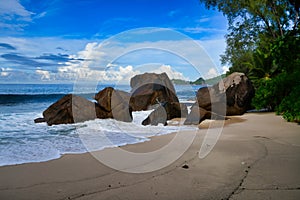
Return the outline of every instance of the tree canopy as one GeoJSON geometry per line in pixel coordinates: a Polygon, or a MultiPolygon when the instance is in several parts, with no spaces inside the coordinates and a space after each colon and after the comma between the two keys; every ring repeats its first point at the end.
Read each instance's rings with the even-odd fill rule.
{"type": "Polygon", "coordinates": [[[299,14],[300,0],[198,0],[202,3],[209,9],[217,9],[223,13],[228,19],[228,32],[225,37],[226,37],[227,46],[225,51],[221,58],[223,64],[231,65],[229,73],[236,71],[243,72],[252,80],[256,88],[256,95],[252,104],[257,108],[267,107],[282,114],[289,120],[300,121],[300,103],[299,97],[293,101],[287,100],[287,98],[295,98],[299,92],[300,61],[299,14]],[[282,106],[283,102],[293,102],[299,106],[298,110],[291,110],[289,106],[282,106]],[[285,116],[290,114],[290,118],[285,116]]]}

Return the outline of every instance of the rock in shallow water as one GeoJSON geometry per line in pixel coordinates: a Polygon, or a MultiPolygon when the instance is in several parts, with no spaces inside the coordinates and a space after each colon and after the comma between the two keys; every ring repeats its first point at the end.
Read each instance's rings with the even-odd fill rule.
{"type": "Polygon", "coordinates": [[[191,111],[187,117],[184,123],[184,125],[197,125],[206,119],[212,118],[211,117],[211,112],[204,109],[196,105],[193,105],[191,109],[191,111]]]}
{"type": "Polygon", "coordinates": [[[170,120],[176,118],[181,118],[186,117],[188,113],[187,106],[183,104],[175,102],[171,102],[171,103],[166,102],[159,105],[142,123],[142,125],[157,125],[160,123],[166,125],[167,125],[167,120],[170,120]]]}
{"type": "Polygon", "coordinates": [[[48,125],[64,124],[68,124],[78,122],[82,122],[95,119],[101,117],[109,117],[109,114],[101,109],[97,104],[93,103],[82,97],[70,94],[68,94],[53,104],[49,107],[43,112],[43,116],[48,125]]]}
{"type": "Polygon", "coordinates": [[[166,73],[159,74],[151,73],[147,73],[139,75],[132,78],[130,84],[132,88],[130,102],[131,108],[132,106],[133,111],[147,110],[151,106],[156,104],[160,102],[179,102],[175,92],[175,89],[172,83],[166,73]]]}
{"type": "Polygon", "coordinates": [[[48,125],[61,124],[67,124],[92,120],[98,118],[102,119],[111,118],[121,121],[128,122],[132,122],[132,111],[146,110],[157,103],[163,102],[164,106],[159,109],[156,109],[154,113],[147,118],[143,124],[149,124],[156,125],[160,123],[166,124],[166,121],[174,118],[187,117],[187,108],[184,104],[180,104],[176,95],[174,86],[168,77],[166,73],[159,74],[151,73],[147,73],[135,76],[131,80],[132,91],[131,94],[108,87],[99,92],[95,96],[96,104],[79,96],[70,94],[63,97],[46,109],[43,113],[44,118],[34,120],[36,123],[43,122],[47,122],[48,125]]]}
{"type": "Polygon", "coordinates": [[[46,122],[45,118],[37,118],[33,121],[36,123],[41,123],[46,122]]]}
{"type": "Polygon", "coordinates": [[[142,123],[142,125],[152,125],[156,126],[161,123],[161,124],[166,125],[167,125],[167,114],[165,108],[161,105],[159,106],[152,112],[151,113],[142,123]]]}
{"type": "Polygon", "coordinates": [[[115,89],[111,87],[107,87],[95,95],[95,100],[97,100],[99,106],[105,110],[106,111],[111,113],[112,117],[113,118],[117,120],[127,122],[131,122],[132,120],[132,109],[130,105],[129,104],[130,94],[126,92],[118,90],[115,90],[115,89]]]}

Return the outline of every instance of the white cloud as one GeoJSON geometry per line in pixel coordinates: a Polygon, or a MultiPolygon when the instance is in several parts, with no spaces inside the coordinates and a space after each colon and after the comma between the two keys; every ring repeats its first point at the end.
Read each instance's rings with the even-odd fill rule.
{"type": "MultiPolygon", "coordinates": [[[[80,58],[84,60],[80,62],[76,61],[77,62],[70,61],[65,63],[61,66],[58,69],[57,79],[66,79],[73,80],[77,79],[91,81],[98,81],[117,82],[128,83],[131,78],[136,75],[147,71],[147,67],[143,67],[141,70],[137,69],[132,65],[128,65],[124,67],[111,62],[114,60],[114,57],[118,57],[118,54],[122,55],[122,53],[127,51],[123,47],[119,47],[111,48],[109,47],[103,48],[102,44],[99,44],[94,42],[87,44],[84,50],[80,51],[75,55],[72,55],[71,58],[80,58]],[[105,52],[112,52],[109,54],[105,52]]],[[[188,79],[180,72],[176,71],[169,65],[162,64],[155,69],[148,70],[148,72],[162,73],[166,72],[170,79],[188,79]]],[[[137,47],[131,48],[133,49],[137,48],[138,50],[140,44],[130,44],[137,47]]],[[[131,51],[130,47],[128,51],[131,51]]],[[[137,68],[141,66],[135,67],[137,68]]]]}
{"type": "Polygon", "coordinates": [[[106,67],[110,68],[111,67],[118,67],[118,65],[116,64],[109,63],[109,65],[108,63],[106,67]]]}
{"type": "Polygon", "coordinates": [[[180,13],[180,10],[173,10],[169,12],[168,11],[168,16],[171,17],[173,17],[179,13],[180,13]]]}
{"type": "Polygon", "coordinates": [[[0,75],[4,77],[9,75],[11,73],[7,72],[1,72],[0,75]]]}
{"type": "Polygon", "coordinates": [[[41,80],[50,80],[51,76],[50,78],[50,72],[45,70],[37,69],[36,72],[36,74],[41,75],[41,80]]]}
{"type": "Polygon", "coordinates": [[[196,20],[197,23],[202,23],[207,22],[213,20],[209,17],[205,16],[201,18],[196,20]]]}
{"type": "Polygon", "coordinates": [[[10,68],[6,68],[2,67],[1,70],[2,71],[12,71],[14,69],[10,68]]]}
{"type": "Polygon", "coordinates": [[[222,74],[224,74],[228,72],[229,71],[229,67],[227,66],[223,66],[222,69],[222,74]]]}
{"type": "Polygon", "coordinates": [[[87,68],[92,67],[93,64],[96,64],[94,67],[102,67],[103,69],[103,66],[97,66],[97,65],[97,61],[104,57],[106,54],[105,52],[101,51],[101,44],[99,44],[95,42],[91,43],[88,43],[85,48],[85,50],[78,52],[77,58],[81,58],[85,60],[84,61],[80,63],[81,67],[87,68]]]}
{"type": "MultiPolygon", "coordinates": [[[[77,79],[106,81],[129,82],[130,78],[140,73],[142,71],[134,68],[133,65],[140,67],[139,62],[146,58],[138,54],[138,56],[133,56],[126,60],[133,63],[131,66],[128,62],[127,68],[113,62],[120,56],[124,55],[128,52],[133,52],[136,50],[141,50],[145,47],[147,48],[152,46],[156,46],[156,48],[163,47],[168,47],[172,46],[171,49],[177,48],[180,41],[176,41],[163,42],[161,41],[153,43],[130,43],[125,47],[116,43],[109,43],[99,44],[94,42],[87,44],[84,50],[80,51],[76,54],[70,56],[75,59],[84,59],[80,62],[77,61],[79,60],[66,62],[63,66],[58,67],[58,75],[59,79],[63,78],[68,79],[77,79]]],[[[175,70],[170,65],[166,65],[162,62],[160,66],[155,69],[148,70],[148,72],[162,73],[166,72],[168,76],[172,79],[187,79],[182,73],[175,70]]],[[[143,67],[142,72],[145,72],[146,72],[147,67],[143,67]]],[[[184,57],[184,55],[178,55],[184,57]]]]}
{"type": "Polygon", "coordinates": [[[10,0],[6,1],[2,0],[4,1],[0,1],[0,14],[1,16],[6,18],[7,19],[13,18],[14,16],[18,16],[18,20],[29,21],[31,21],[31,15],[35,14],[34,13],[27,10],[22,6],[18,0],[10,0]]]}
{"type": "Polygon", "coordinates": [[[122,77],[117,80],[119,81],[124,81],[129,83],[130,79],[134,76],[141,73],[140,71],[136,70],[134,70],[133,66],[129,66],[125,67],[119,67],[119,71],[115,72],[118,74],[118,77],[122,77]]]}
{"type": "Polygon", "coordinates": [[[217,67],[211,58],[219,59],[219,55],[224,49],[224,39],[219,39],[217,40],[196,41],[190,40],[142,42],[121,43],[116,41],[110,41],[102,43],[91,42],[87,44],[83,50],[71,56],[71,57],[78,60],[67,62],[58,68],[59,73],[59,77],[70,78],[92,79],[108,81],[124,81],[128,79],[130,73],[132,75],[137,73],[132,66],[139,66],[147,64],[146,60],[160,54],[167,52],[171,55],[179,58],[176,62],[181,59],[181,63],[171,63],[175,60],[166,56],[158,68],[151,71],[158,73],[166,72],[171,79],[187,79],[186,77],[198,78],[205,73],[205,76],[210,78],[218,75],[217,70],[212,71],[211,69],[217,67]],[[150,49],[155,53],[152,55],[143,55],[143,50],[148,50],[150,49]],[[119,60],[126,62],[124,66],[131,66],[131,68],[121,66],[124,64],[118,64],[119,60]],[[211,54],[207,54],[207,48],[210,52],[214,52],[211,54]],[[79,63],[78,59],[84,59],[79,63]],[[189,65],[184,67],[181,65],[189,65]],[[170,67],[172,66],[180,66],[178,67],[170,67]],[[126,76],[121,75],[126,73],[126,76]],[[192,75],[188,73],[193,73],[192,75]]]}
{"type": "Polygon", "coordinates": [[[34,13],[29,11],[23,6],[21,4],[18,0],[1,0],[0,3],[0,27],[4,33],[5,30],[6,31],[23,31],[26,26],[30,23],[32,22],[32,17],[34,13]]]}
{"type": "Polygon", "coordinates": [[[39,19],[44,17],[48,14],[47,13],[45,10],[44,12],[42,12],[34,16],[34,19],[39,19]]]}
{"type": "Polygon", "coordinates": [[[59,68],[58,79],[80,80],[83,81],[97,81],[109,83],[116,83],[129,84],[131,78],[139,74],[147,72],[158,73],[158,74],[162,73],[166,73],[170,79],[179,79],[188,80],[182,73],[176,71],[169,65],[162,65],[156,69],[144,70],[148,67],[144,67],[142,71],[135,69],[133,66],[129,65],[125,67],[120,66],[115,68],[109,68],[106,70],[97,70],[86,68],[88,67],[82,68],[74,68],[70,66],[61,67],[59,68]]]}
{"type": "Polygon", "coordinates": [[[129,84],[130,79],[134,76],[141,73],[140,71],[136,70],[134,70],[133,66],[128,66],[124,67],[120,66],[117,68],[113,68],[115,69],[109,68],[100,70],[92,69],[85,67],[81,68],[74,65],[73,66],[69,65],[69,66],[58,67],[58,72],[56,76],[56,79],[61,80],[70,80],[91,81],[96,81],[105,82],[116,83],[116,82],[124,84],[129,84]]]}
{"type": "Polygon", "coordinates": [[[28,38],[14,37],[0,37],[0,43],[6,43],[11,45],[15,47],[17,50],[19,54],[27,55],[31,57],[39,56],[43,53],[50,53],[55,54],[61,52],[61,48],[66,49],[67,52],[71,54],[74,53],[74,54],[78,52],[83,49],[88,41],[83,39],[79,40],[80,39],[65,39],[58,37],[32,37],[28,38]]]}
{"type": "Polygon", "coordinates": [[[161,73],[165,72],[171,80],[174,79],[178,79],[187,80],[187,78],[183,75],[184,74],[180,72],[174,71],[170,65],[163,65],[161,66],[157,69],[150,71],[151,72],[160,74],[161,73]]]}
{"type": "Polygon", "coordinates": [[[205,74],[204,78],[207,79],[213,78],[222,74],[225,74],[228,70],[229,72],[229,68],[227,66],[223,66],[222,69],[222,73],[220,74],[217,70],[216,68],[212,68],[208,70],[209,71],[205,74]]]}
{"type": "MultiPolygon", "coordinates": [[[[106,66],[108,61],[113,61],[121,55],[126,58],[127,64],[135,65],[139,64],[140,65],[149,63],[152,61],[151,58],[155,59],[156,54],[161,54],[163,55],[167,53],[172,56],[164,56],[164,60],[160,60],[162,65],[163,64],[169,63],[173,66],[180,65],[183,63],[187,64],[189,63],[199,68],[205,69],[213,66],[214,65],[211,60],[208,56],[204,48],[200,45],[198,41],[186,40],[175,40],[173,41],[160,41],[150,42],[132,43],[128,43],[123,46],[116,44],[100,46],[94,50],[100,51],[107,52],[101,59],[97,58],[94,58],[94,61],[100,63],[98,64],[102,66],[106,66]],[[150,49],[152,50],[151,54],[146,55],[147,51],[143,56],[144,51],[146,51],[150,49]],[[176,62],[181,60],[181,63],[173,63],[174,57],[177,57],[176,62]],[[139,55],[138,52],[142,52],[139,55]],[[148,60],[150,56],[150,61],[148,60]]],[[[217,51],[216,47],[213,51],[217,51]]]]}
{"type": "Polygon", "coordinates": [[[210,32],[217,33],[226,33],[226,30],[222,29],[212,28],[196,27],[187,27],[182,30],[189,33],[197,34],[196,33],[198,34],[201,33],[212,33],[210,32]]]}
{"type": "Polygon", "coordinates": [[[215,68],[211,68],[211,70],[210,68],[206,74],[205,74],[204,78],[207,79],[208,79],[218,76],[219,74],[216,70],[215,68]]]}
{"type": "Polygon", "coordinates": [[[2,68],[4,67],[0,68],[0,76],[5,77],[9,76],[13,70],[10,68],[2,68]]]}
{"type": "MultiPolygon", "coordinates": [[[[171,79],[175,78],[195,80],[201,76],[212,74],[211,68],[218,68],[214,71],[224,71],[219,61],[219,56],[225,49],[225,39],[190,40],[187,36],[177,40],[162,40],[152,41],[147,40],[143,41],[139,36],[141,35],[160,34],[157,29],[151,30],[147,30],[140,29],[130,36],[131,40],[117,40],[111,39],[102,43],[97,41],[66,39],[55,37],[27,38],[5,37],[0,37],[0,43],[6,43],[11,45],[16,48],[16,52],[20,55],[31,58],[38,57],[45,53],[57,55],[58,53],[69,54],[69,61],[65,62],[59,61],[56,68],[44,67],[37,70],[44,70],[49,72],[49,74],[44,74],[44,79],[50,78],[51,80],[62,81],[72,81],[80,78],[90,80],[117,81],[127,81],[129,77],[143,71],[138,68],[139,66],[151,63],[158,63],[157,68],[157,73],[166,72],[171,79]],[[133,38],[139,38],[138,42],[133,38]],[[156,58],[160,59],[153,61],[151,60],[156,58]],[[151,52],[147,51],[151,48],[151,52]]],[[[15,70],[24,70],[13,64],[3,58],[0,58],[0,66],[11,67],[15,70]]],[[[30,72],[37,75],[36,68],[28,65],[26,73],[30,72]]],[[[43,77],[40,72],[38,78],[43,77]]]]}

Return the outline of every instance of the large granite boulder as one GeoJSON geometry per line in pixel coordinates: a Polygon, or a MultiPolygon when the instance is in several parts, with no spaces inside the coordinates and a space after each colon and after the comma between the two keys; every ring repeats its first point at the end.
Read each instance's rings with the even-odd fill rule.
{"type": "Polygon", "coordinates": [[[63,97],[48,108],[43,113],[43,118],[34,119],[36,123],[45,122],[49,125],[58,124],[66,124],[86,121],[98,118],[102,119],[111,118],[121,121],[128,122],[132,122],[132,111],[148,110],[151,106],[163,104],[161,108],[163,110],[156,109],[156,113],[162,111],[166,114],[165,118],[163,113],[160,118],[164,118],[164,120],[157,120],[158,114],[151,118],[154,124],[158,124],[153,121],[161,121],[165,124],[167,120],[174,118],[185,117],[187,114],[187,109],[185,105],[179,103],[178,99],[175,93],[175,89],[172,83],[166,73],[159,74],[151,73],[146,73],[141,75],[138,75],[132,78],[130,83],[132,90],[130,94],[122,91],[116,90],[112,87],[108,87],[97,93],[94,98],[97,102],[96,104],[79,96],[69,94],[63,97]]]}
{"type": "Polygon", "coordinates": [[[226,99],[227,107],[226,114],[229,115],[239,115],[243,114],[249,109],[251,105],[251,101],[254,96],[255,91],[253,86],[251,82],[246,76],[245,74],[241,73],[234,73],[223,79],[225,90],[226,88],[226,99]]]}
{"type": "Polygon", "coordinates": [[[130,84],[131,88],[134,90],[145,84],[152,83],[159,84],[157,85],[162,85],[166,87],[174,93],[175,91],[174,85],[173,84],[170,80],[167,74],[165,73],[158,74],[154,73],[146,73],[138,75],[137,75],[132,78],[131,77],[130,84]]]}
{"type": "Polygon", "coordinates": [[[99,107],[97,104],[87,100],[87,99],[74,95],[70,94],[63,97],[59,100],[46,109],[43,113],[44,121],[46,121],[48,125],[67,124],[86,121],[91,120],[98,118],[109,118],[111,117],[110,113],[107,112],[99,107]]]}
{"type": "Polygon", "coordinates": [[[170,120],[174,118],[182,118],[186,117],[188,113],[187,106],[183,104],[176,102],[167,103],[169,102],[159,105],[142,123],[144,125],[157,125],[160,123],[166,125],[167,125],[167,120],[170,120]]]}
{"type": "Polygon", "coordinates": [[[132,122],[132,110],[129,104],[129,93],[124,92],[115,90],[109,87],[99,92],[95,97],[97,103],[92,102],[82,97],[70,94],[66,95],[46,109],[43,113],[43,118],[39,118],[34,120],[36,123],[47,122],[48,125],[67,124],[87,121],[92,120],[97,118],[102,119],[113,118],[120,121],[128,122],[132,122]]]}
{"type": "Polygon", "coordinates": [[[167,120],[175,118],[186,117],[187,115],[187,108],[184,104],[180,104],[178,99],[176,95],[175,89],[173,84],[170,80],[166,73],[159,74],[151,73],[147,73],[139,75],[132,78],[130,84],[132,88],[130,102],[131,107],[134,111],[147,110],[152,108],[156,106],[156,109],[141,123],[144,125],[157,125],[158,123],[167,124],[167,120]]]}
{"type": "Polygon", "coordinates": [[[199,89],[197,93],[197,102],[193,106],[188,116],[184,123],[185,125],[193,124],[197,124],[201,123],[204,119],[224,119],[223,115],[224,116],[237,115],[241,115],[245,113],[250,107],[251,100],[254,95],[254,88],[251,83],[249,79],[242,73],[236,72],[228,76],[218,83],[210,87],[204,87],[199,89]]]}
{"type": "Polygon", "coordinates": [[[132,109],[130,105],[129,104],[130,94],[123,91],[117,90],[111,87],[108,87],[97,93],[94,97],[100,107],[111,114],[114,119],[121,121],[127,122],[131,122],[132,120],[132,109]]]}
{"type": "Polygon", "coordinates": [[[154,105],[161,102],[179,102],[175,92],[175,89],[172,83],[166,73],[159,74],[151,73],[144,73],[146,74],[137,75],[131,79],[130,84],[132,88],[130,102],[131,107],[134,111],[147,110],[149,106],[154,105]]]}
{"type": "Polygon", "coordinates": [[[212,111],[218,114],[223,115],[240,115],[245,113],[250,106],[251,100],[254,95],[254,88],[251,83],[249,79],[247,78],[245,74],[236,72],[228,76],[218,83],[212,86],[213,87],[208,87],[200,88],[197,93],[197,100],[198,106],[205,109],[205,110],[212,111]]]}

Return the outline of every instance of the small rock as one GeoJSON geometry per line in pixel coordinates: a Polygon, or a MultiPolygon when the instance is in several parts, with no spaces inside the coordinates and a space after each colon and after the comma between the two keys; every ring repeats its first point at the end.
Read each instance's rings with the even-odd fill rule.
{"type": "Polygon", "coordinates": [[[188,169],[190,167],[186,164],[181,167],[184,169],[188,169]]]}
{"type": "Polygon", "coordinates": [[[37,118],[33,121],[36,123],[41,123],[46,122],[45,118],[37,118]]]}
{"type": "Polygon", "coordinates": [[[160,123],[164,125],[167,125],[167,114],[163,106],[160,106],[152,112],[141,124],[145,126],[150,124],[151,125],[157,126],[160,123]]]}
{"type": "Polygon", "coordinates": [[[204,109],[195,104],[194,104],[191,109],[191,111],[187,117],[184,123],[184,125],[197,125],[202,122],[202,121],[206,119],[210,119],[211,117],[211,112],[204,109]]]}

